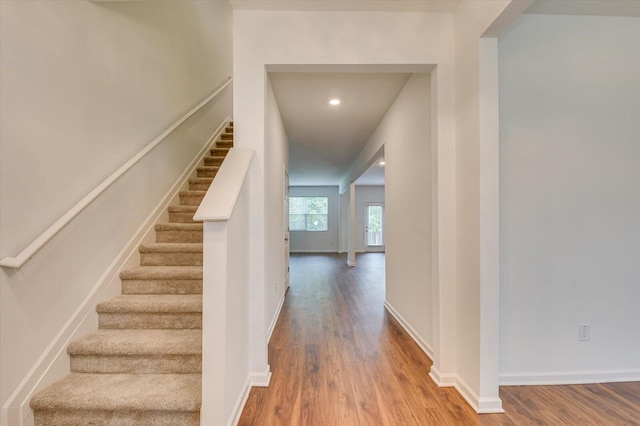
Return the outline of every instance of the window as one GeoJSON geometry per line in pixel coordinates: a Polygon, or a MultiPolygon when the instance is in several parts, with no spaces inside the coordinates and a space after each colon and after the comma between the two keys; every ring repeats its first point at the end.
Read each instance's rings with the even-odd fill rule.
{"type": "Polygon", "coordinates": [[[328,197],[290,197],[289,202],[289,227],[290,231],[328,231],[328,197]]]}

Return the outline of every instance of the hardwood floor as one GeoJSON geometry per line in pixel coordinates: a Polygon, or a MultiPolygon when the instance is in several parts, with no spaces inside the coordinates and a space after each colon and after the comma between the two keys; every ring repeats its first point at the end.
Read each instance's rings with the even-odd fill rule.
{"type": "Polygon", "coordinates": [[[640,425],[640,383],[569,386],[502,387],[500,393],[507,414],[495,415],[477,415],[453,388],[438,388],[427,375],[432,362],[384,309],[384,254],[372,253],[359,255],[355,269],[346,265],[346,257],[339,255],[291,255],[291,286],[269,346],[269,360],[273,374],[269,388],[252,389],[238,425],[363,425],[640,425]]]}

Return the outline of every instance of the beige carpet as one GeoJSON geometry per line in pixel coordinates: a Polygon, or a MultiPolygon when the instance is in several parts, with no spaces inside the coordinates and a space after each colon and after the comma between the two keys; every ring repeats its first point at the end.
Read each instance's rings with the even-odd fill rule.
{"type": "Polygon", "coordinates": [[[67,351],[70,356],[71,374],[35,395],[30,402],[36,426],[111,425],[199,425],[201,400],[202,316],[202,224],[191,219],[233,143],[233,124],[231,122],[197,170],[197,178],[189,179],[189,190],[180,192],[180,205],[168,207],[169,223],[155,225],[156,243],[139,246],[141,266],[121,272],[122,296],[98,304],[99,330],[70,344],[67,351]]]}

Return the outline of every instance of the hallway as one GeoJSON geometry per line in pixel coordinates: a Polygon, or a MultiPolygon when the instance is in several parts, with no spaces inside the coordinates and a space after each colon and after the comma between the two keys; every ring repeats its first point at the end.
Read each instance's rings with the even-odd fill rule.
{"type": "Polygon", "coordinates": [[[253,388],[238,425],[346,425],[523,425],[532,424],[555,425],[586,424],[635,425],[639,411],[635,394],[640,388],[636,382],[606,385],[501,388],[501,394],[507,415],[477,415],[453,388],[438,388],[427,375],[432,362],[384,309],[384,253],[359,254],[356,268],[347,267],[345,255],[321,254],[297,254],[291,256],[291,286],[269,346],[269,360],[273,374],[269,388],[253,388]]]}

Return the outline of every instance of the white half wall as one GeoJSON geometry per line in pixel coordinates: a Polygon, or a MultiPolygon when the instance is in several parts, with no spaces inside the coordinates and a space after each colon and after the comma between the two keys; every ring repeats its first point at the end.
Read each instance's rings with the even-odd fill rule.
{"type": "MultiPolygon", "coordinates": [[[[0,257],[14,256],[98,184],[231,76],[231,9],[227,2],[186,1],[95,3],[87,1],[9,1],[0,1],[0,150],[0,257]]],[[[102,277],[216,129],[231,113],[232,87],[193,116],[92,203],[19,270],[0,270],[1,364],[0,399],[3,407],[22,382],[40,378],[30,372],[84,302],[93,294],[102,277]]],[[[102,291],[106,297],[119,292],[119,280],[102,291]]],[[[97,329],[97,315],[91,318],[97,329]]],[[[59,372],[69,368],[67,362],[59,372]]]]}
{"type": "Polygon", "coordinates": [[[337,253],[339,250],[339,209],[338,186],[290,186],[290,197],[303,196],[319,196],[328,198],[328,231],[290,231],[290,248],[291,252],[324,252],[337,253]]]}
{"type": "Polygon", "coordinates": [[[500,121],[501,341],[501,384],[569,383],[640,380],[640,156],[640,56],[637,49],[640,36],[640,18],[524,15],[499,40],[500,74],[500,121]],[[590,341],[578,342],[578,325],[590,324],[590,341]]]}

